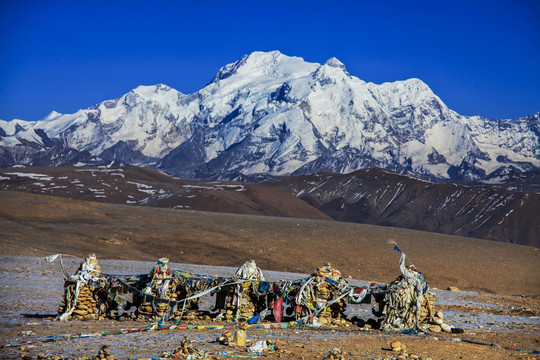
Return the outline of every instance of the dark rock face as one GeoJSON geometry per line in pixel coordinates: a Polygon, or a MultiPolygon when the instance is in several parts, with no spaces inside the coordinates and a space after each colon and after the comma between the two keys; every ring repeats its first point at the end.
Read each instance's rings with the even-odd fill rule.
{"type": "MultiPolygon", "coordinates": [[[[538,176],[538,172],[527,173],[506,178],[505,186],[515,190],[511,190],[480,183],[475,184],[465,183],[459,184],[427,182],[381,169],[367,169],[343,175],[335,174],[323,174],[282,178],[267,183],[289,191],[298,196],[336,220],[406,228],[493,240],[540,247],[540,213],[537,208],[540,203],[540,193],[531,190],[538,176]]],[[[490,181],[499,184],[502,180],[497,178],[490,181]]]]}

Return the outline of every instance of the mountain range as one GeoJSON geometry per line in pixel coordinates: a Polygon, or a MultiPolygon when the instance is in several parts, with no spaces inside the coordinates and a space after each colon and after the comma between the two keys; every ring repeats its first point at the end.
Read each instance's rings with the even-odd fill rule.
{"type": "Polygon", "coordinates": [[[36,167],[0,169],[0,198],[6,196],[5,191],[28,192],[88,201],[189,210],[323,220],[332,220],[412,229],[540,247],[540,213],[537,208],[540,201],[540,171],[494,177],[478,183],[436,183],[418,179],[381,168],[364,169],[347,174],[334,174],[324,173],[274,178],[258,184],[229,181],[210,181],[172,177],[155,170],[142,167],[36,167]]]}
{"type": "Polygon", "coordinates": [[[366,168],[380,167],[432,181],[475,180],[540,169],[540,113],[515,120],[496,120],[475,116],[462,116],[451,110],[419,78],[380,84],[365,82],[351,75],[339,60],[332,58],[322,64],[312,63],[274,51],[253,53],[220,69],[207,86],[192,94],[184,94],[165,85],[141,86],[118,98],[72,114],[52,113],[40,121],[0,120],[0,168],[17,165],[36,166],[90,166],[110,164],[146,165],[171,174],[207,179],[256,180],[279,176],[330,172],[343,174],[366,168]]]}
{"type": "Polygon", "coordinates": [[[264,183],[287,191],[310,204],[335,220],[420,230],[462,236],[540,247],[540,214],[538,206],[540,202],[540,192],[538,188],[540,181],[540,171],[520,173],[519,175],[507,175],[486,180],[478,184],[470,183],[438,183],[421,180],[384,169],[372,168],[345,174],[328,174],[322,173],[302,176],[280,177],[264,183]]]}

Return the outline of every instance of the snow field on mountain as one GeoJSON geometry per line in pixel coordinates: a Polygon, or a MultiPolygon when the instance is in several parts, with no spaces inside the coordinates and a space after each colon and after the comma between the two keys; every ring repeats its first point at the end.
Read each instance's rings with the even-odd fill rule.
{"type": "Polygon", "coordinates": [[[235,179],[248,176],[272,176],[327,171],[343,173],[374,166],[387,168],[420,177],[447,180],[455,178],[478,179],[491,174],[525,171],[540,167],[540,115],[513,121],[461,116],[448,108],[425,83],[416,78],[380,84],[367,83],[351,75],[339,60],[332,58],[322,64],[312,63],[274,51],[253,53],[220,69],[212,81],[200,91],[186,95],[165,85],[141,86],[114,100],[109,100],[88,109],[65,115],[53,113],[39,122],[0,121],[0,127],[5,135],[0,138],[0,145],[13,155],[13,164],[31,165],[36,158],[43,165],[41,155],[54,145],[63,145],[49,155],[53,164],[62,164],[62,156],[69,154],[67,165],[91,163],[99,166],[100,156],[107,164],[113,159],[127,164],[156,166],[166,172],[193,177],[235,179]],[[71,149],[90,152],[95,158],[80,158],[70,153],[71,149]]]}

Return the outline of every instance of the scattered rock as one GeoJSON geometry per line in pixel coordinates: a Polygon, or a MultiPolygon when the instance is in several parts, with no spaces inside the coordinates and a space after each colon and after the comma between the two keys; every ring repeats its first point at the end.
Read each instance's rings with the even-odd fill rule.
{"type": "Polygon", "coordinates": [[[440,325],[440,328],[444,331],[450,333],[452,332],[452,327],[450,325],[446,324],[445,325],[444,323],[440,325]]]}
{"type": "Polygon", "coordinates": [[[163,356],[165,358],[188,359],[203,359],[206,355],[204,352],[192,346],[190,339],[186,335],[181,343],[181,345],[169,353],[164,353],[163,356]]]}
{"type": "Polygon", "coordinates": [[[392,350],[397,352],[402,351],[406,349],[406,345],[401,343],[399,340],[394,340],[390,345],[390,346],[392,350]]]}
{"type": "Polygon", "coordinates": [[[435,333],[443,331],[442,330],[440,325],[432,325],[428,328],[429,330],[430,331],[435,333]]]}
{"type": "Polygon", "coordinates": [[[446,289],[449,291],[455,291],[453,292],[457,291],[460,291],[460,289],[456,287],[451,286],[446,289]]]}
{"type": "Polygon", "coordinates": [[[285,346],[285,342],[281,340],[275,340],[274,343],[275,347],[281,347],[285,346]]]}
{"type": "Polygon", "coordinates": [[[233,345],[234,341],[234,338],[232,333],[230,332],[232,331],[226,331],[220,336],[219,336],[217,340],[218,342],[219,343],[223,345],[233,345]]]}
{"type": "Polygon", "coordinates": [[[329,350],[329,354],[325,357],[322,359],[329,360],[340,359],[344,359],[344,356],[343,356],[341,351],[337,348],[331,350],[329,350]]]}

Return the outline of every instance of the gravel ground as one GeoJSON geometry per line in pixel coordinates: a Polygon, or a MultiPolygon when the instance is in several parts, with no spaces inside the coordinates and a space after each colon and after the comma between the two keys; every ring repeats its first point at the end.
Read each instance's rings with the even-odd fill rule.
{"type": "MultiPolygon", "coordinates": [[[[397,356],[385,349],[393,339],[399,338],[422,358],[447,359],[540,358],[534,354],[464,343],[455,340],[461,338],[479,342],[491,343],[540,351],[540,313],[538,297],[515,297],[469,292],[436,290],[436,306],[444,310],[445,322],[464,329],[466,334],[458,335],[436,336],[417,335],[409,336],[362,330],[355,325],[347,327],[312,330],[288,329],[248,330],[248,338],[252,341],[263,339],[284,341],[281,352],[266,355],[269,358],[323,358],[331,349],[340,348],[346,359],[381,359],[397,356]]],[[[59,322],[54,319],[63,291],[63,277],[58,261],[50,264],[37,257],[0,256],[0,336],[2,345],[54,335],[90,333],[129,328],[140,328],[148,323],[128,321],[77,321],[59,322]]],[[[22,347],[0,348],[0,358],[15,359],[25,355],[33,359],[40,355],[59,355],[77,358],[96,355],[103,344],[107,345],[116,359],[159,357],[162,353],[177,347],[186,334],[193,341],[193,345],[206,351],[218,352],[232,350],[213,342],[224,330],[167,330],[163,331],[141,332],[113,336],[84,338],[67,341],[38,343],[22,347]]],[[[124,274],[147,274],[155,264],[151,262],[100,259],[99,263],[103,273],[124,274]]],[[[190,272],[215,276],[231,276],[236,268],[172,263],[171,267],[190,272]]],[[[371,311],[371,305],[348,305],[347,315],[368,319],[371,311]]],[[[303,278],[306,274],[282,273],[262,270],[268,280],[303,278]]],[[[69,273],[74,273],[81,260],[67,258],[64,262],[69,273]]],[[[363,285],[367,282],[356,280],[348,280],[351,285],[363,285]]],[[[207,299],[201,306],[209,305],[212,299],[207,299]]]]}

